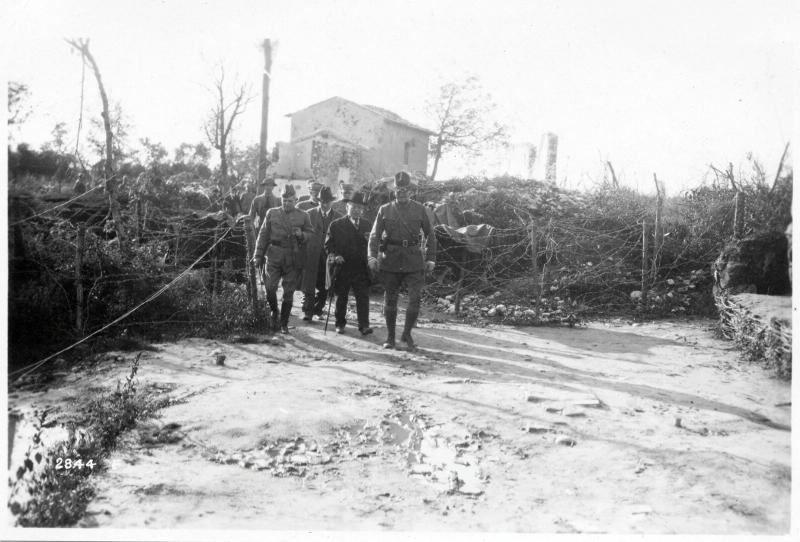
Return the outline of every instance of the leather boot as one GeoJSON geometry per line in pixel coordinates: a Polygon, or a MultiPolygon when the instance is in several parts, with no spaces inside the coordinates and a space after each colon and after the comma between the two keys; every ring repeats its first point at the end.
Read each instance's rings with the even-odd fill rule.
{"type": "Polygon", "coordinates": [[[414,350],[416,346],[411,336],[411,331],[414,327],[418,316],[418,311],[407,311],[406,314],[404,329],[403,333],[401,337],[401,341],[406,343],[408,350],[414,350]]]}
{"type": "Polygon", "coordinates": [[[386,349],[391,349],[395,348],[395,329],[396,323],[397,309],[392,309],[384,308],[384,314],[387,327],[387,338],[382,347],[386,349]]]}
{"type": "Polygon", "coordinates": [[[279,329],[279,317],[277,296],[274,292],[273,294],[268,294],[267,297],[268,304],[270,308],[270,312],[271,316],[269,324],[269,331],[273,332],[277,332],[279,329]]]}
{"type": "Polygon", "coordinates": [[[292,301],[283,301],[281,306],[280,319],[280,329],[281,333],[285,334],[289,333],[288,327],[288,323],[290,314],[292,307],[292,301]]]}

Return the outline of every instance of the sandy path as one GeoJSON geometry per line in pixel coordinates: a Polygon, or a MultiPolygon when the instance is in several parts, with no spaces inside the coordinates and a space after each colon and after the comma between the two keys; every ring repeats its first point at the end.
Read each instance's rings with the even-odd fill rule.
{"type": "MultiPolygon", "coordinates": [[[[185,402],[165,409],[157,423],[127,435],[98,482],[98,495],[82,524],[113,528],[361,529],[645,533],[788,533],[790,515],[790,407],[774,405],[790,401],[790,387],[757,367],[740,363],[731,344],[713,338],[710,321],[632,325],[595,324],[579,328],[475,328],[460,324],[423,322],[415,334],[420,348],[416,353],[382,350],[383,327],[365,341],[351,327],[345,336],[322,332],[322,324],[299,322],[285,345],[231,344],[195,339],[161,345],[142,357],[140,373],[143,382],[170,384],[185,402]],[[220,348],[227,356],[225,366],[215,366],[211,353],[220,348]],[[175,423],[178,430],[157,429],[175,423]]],[[[115,363],[90,377],[75,377],[72,388],[112,381],[126,370],[125,363],[115,363]]]]}

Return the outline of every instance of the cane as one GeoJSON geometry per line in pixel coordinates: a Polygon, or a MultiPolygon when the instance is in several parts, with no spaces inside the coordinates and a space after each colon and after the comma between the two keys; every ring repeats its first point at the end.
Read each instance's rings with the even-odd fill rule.
{"type": "Polygon", "coordinates": [[[341,266],[341,264],[334,264],[332,275],[331,273],[330,289],[328,293],[328,304],[326,320],[324,330],[324,335],[326,335],[328,325],[329,321],[330,313],[331,306],[334,295],[334,287],[337,276],[341,266]]]}

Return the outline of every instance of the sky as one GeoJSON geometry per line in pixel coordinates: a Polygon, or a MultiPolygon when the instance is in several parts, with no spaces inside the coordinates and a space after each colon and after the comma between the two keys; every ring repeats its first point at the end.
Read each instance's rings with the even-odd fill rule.
{"type": "MultiPolygon", "coordinates": [[[[235,141],[242,146],[259,142],[262,40],[269,37],[275,45],[270,93],[269,145],[289,139],[290,119],[285,115],[333,96],[387,108],[424,127],[436,128],[424,106],[442,84],[476,74],[497,104],[497,118],[509,126],[512,142],[538,144],[546,131],[559,135],[557,181],[572,188],[587,187],[603,177],[603,162],[610,161],[623,183],[645,192],[652,191],[654,172],[671,193],[699,185],[706,177],[711,163],[723,169],[731,161],[737,170],[748,171],[747,154],[751,151],[773,178],[784,147],[792,138],[797,79],[796,52],[797,3],[791,0],[609,1],[494,0],[490,1],[297,1],[40,1],[7,0],[3,28],[6,78],[29,85],[31,114],[23,125],[9,135],[11,143],[25,141],[37,146],[48,140],[56,122],[67,121],[72,141],[80,114],[81,62],[63,38],[88,36],[111,102],[119,102],[132,127],[131,142],[146,137],[172,150],[182,142],[204,141],[202,125],[214,100],[209,90],[217,66],[223,65],[231,78],[252,86],[255,98],[234,130],[235,141]]],[[[501,174],[510,162],[497,157],[443,157],[438,178],[474,173],[501,174]]],[[[95,80],[86,72],[84,115],[99,117],[100,104],[95,80]]]]}

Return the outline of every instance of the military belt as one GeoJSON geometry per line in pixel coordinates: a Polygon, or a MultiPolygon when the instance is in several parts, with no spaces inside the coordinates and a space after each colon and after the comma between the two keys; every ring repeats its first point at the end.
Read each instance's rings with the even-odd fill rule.
{"type": "Polygon", "coordinates": [[[403,241],[397,240],[387,239],[386,242],[390,245],[398,245],[404,247],[411,247],[419,245],[418,241],[401,240],[403,241]]]}

